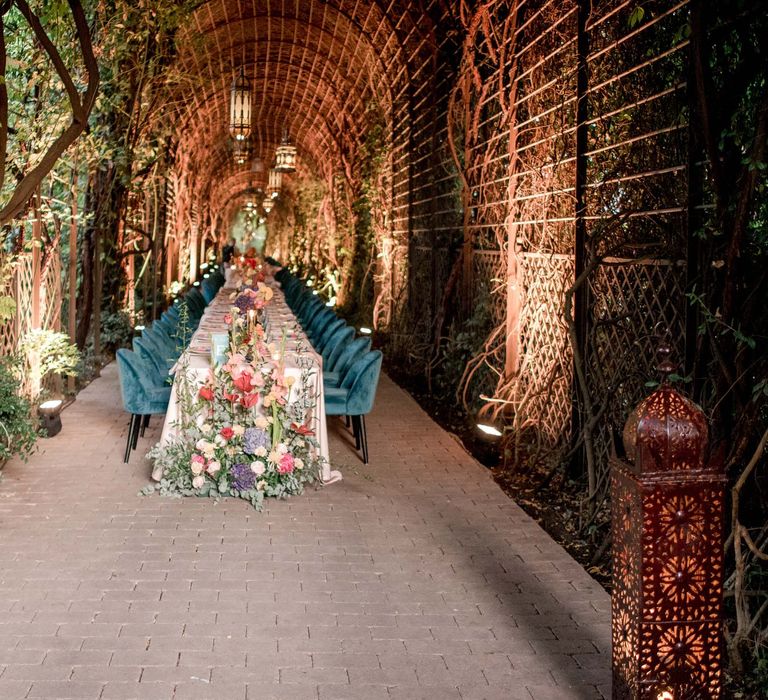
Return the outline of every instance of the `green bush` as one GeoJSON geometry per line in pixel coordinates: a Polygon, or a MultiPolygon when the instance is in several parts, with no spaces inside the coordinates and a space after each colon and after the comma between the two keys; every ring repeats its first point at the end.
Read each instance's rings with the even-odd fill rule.
{"type": "Polygon", "coordinates": [[[7,358],[0,358],[0,462],[4,462],[13,456],[18,454],[24,461],[33,452],[38,435],[37,425],[31,414],[31,407],[27,400],[21,397],[19,391],[20,387],[14,371],[14,364],[7,358]]]}
{"type": "Polygon", "coordinates": [[[133,338],[134,332],[133,324],[130,315],[124,311],[120,311],[116,313],[105,313],[101,319],[101,342],[102,350],[113,354],[118,348],[130,347],[133,338]]]}

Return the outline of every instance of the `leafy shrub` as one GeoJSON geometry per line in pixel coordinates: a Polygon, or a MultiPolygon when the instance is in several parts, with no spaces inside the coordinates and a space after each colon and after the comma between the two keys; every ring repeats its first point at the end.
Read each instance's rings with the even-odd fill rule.
{"type": "Polygon", "coordinates": [[[31,402],[36,402],[40,396],[43,382],[51,374],[76,375],[81,363],[81,354],[75,345],[69,342],[69,338],[66,334],[44,329],[35,329],[28,332],[22,339],[19,349],[22,357],[26,364],[27,386],[27,395],[31,402]]]}
{"type": "Polygon", "coordinates": [[[29,402],[21,397],[19,383],[14,372],[15,368],[11,360],[7,358],[0,358],[0,462],[4,462],[16,454],[26,460],[34,449],[38,435],[36,424],[31,415],[31,408],[29,402]]]}
{"type": "Polygon", "coordinates": [[[101,344],[103,350],[112,353],[116,352],[117,349],[130,346],[134,333],[133,323],[129,314],[123,310],[116,313],[105,313],[101,319],[101,344]]]}

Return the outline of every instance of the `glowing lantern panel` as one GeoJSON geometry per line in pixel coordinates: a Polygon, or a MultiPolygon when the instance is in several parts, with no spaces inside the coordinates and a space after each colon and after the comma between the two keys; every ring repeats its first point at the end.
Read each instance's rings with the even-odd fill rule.
{"type": "Polygon", "coordinates": [[[251,129],[251,92],[250,85],[244,73],[243,68],[233,82],[231,89],[230,114],[230,132],[233,138],[237,141],[243,141],[250,135],[251,129]]]}

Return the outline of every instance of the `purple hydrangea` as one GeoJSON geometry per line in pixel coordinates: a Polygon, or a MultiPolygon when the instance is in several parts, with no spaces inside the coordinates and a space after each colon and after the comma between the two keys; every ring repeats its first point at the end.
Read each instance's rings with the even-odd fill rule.
{"type": "Polygon", "coordinates": [[[255,297],[254,297],[247,293],[241,293],[234,301],[234,305],[239,309],[241,313],[246,313],[251,309],[255,308],[255,297]]]}
{"type": "Polygon", "coordinates": [[[256,481],[256,474],[251,470],[250,465],[242,463],[235,463],[230,470],[230,475],[232,479],[232,487],[237,490],[242,491],[248,491],[254,488],[256,481]]]}
{"type": "Polygon", "coordinates": [[[245,453],[252,455],[256,454],[256,450],[260,447],[264,447],[265,449],[269,450],[271,442],[269,436],[266,431],[255,427],[250,427],[245,430],[243,437],[243,448],[245,453]]]}

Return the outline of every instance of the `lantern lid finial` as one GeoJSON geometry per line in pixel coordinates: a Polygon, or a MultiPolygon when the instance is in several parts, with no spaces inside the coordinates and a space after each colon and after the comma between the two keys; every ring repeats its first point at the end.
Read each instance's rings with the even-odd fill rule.
{"type": "Polygon", "coordinates": [[[706,418],[701,408],[670,385],[670,377],[678,367],[672,359],[672,347],[665,337],[659,343],[656,353],[658,360],[656,368],[662,375],[659,387],[639,404],[630,415],[624,427],[623,440],[627,460],[634,465],[634,472],[641,474],[699,470],[704,468],[708,443],[708,427],[706,418]]]}

